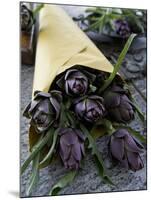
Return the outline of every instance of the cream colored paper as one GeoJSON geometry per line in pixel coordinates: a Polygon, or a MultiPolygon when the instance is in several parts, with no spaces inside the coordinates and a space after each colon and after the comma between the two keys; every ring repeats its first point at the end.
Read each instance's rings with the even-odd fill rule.
{"type": "Polygon", "coordinates": [[[52,82],[57,75],[69,68],[77,64],[89,67],[108,72],[112,72],[113,68],[111,64],[106,58],[100,51],[86,35],[73,21],[66,13],[63,9],[58,6],[54,5],[45,5],[42,9],[40,13],[40,20],[39,18],[40,27],[37,47],[36,58],[35,70],[33,86],[33,91],[38,90],[47,92],[52,82]]]}
{"type": "MultiPolygon", "coordinates": [[[[86,35],[73,21],[66,13],[63,9],[58,6],[54,5],[44,5],[40,12],[40,16],[39,21],[40,26],[37,47],[35,68],[33,86],[33,92],[37,90],[48,92],[49,88],[50,88],[51,84],[57,75],[61,73],[67,69],[75,65],[80,65],[96,69],[107,72],[112,72],[113,68],[111,64],[106,58],[100,51],[86,35]]],[[[39,136],[34,130],[31,126],[29,132],[29,136],[30,150],[36,142],[39,136]]]]}

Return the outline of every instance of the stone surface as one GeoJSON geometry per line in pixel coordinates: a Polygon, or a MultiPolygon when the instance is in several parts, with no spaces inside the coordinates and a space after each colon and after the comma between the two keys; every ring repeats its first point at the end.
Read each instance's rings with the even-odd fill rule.
{"type": "MultiPolygon", "coordinates": [[[[87,154],[84,160],[83,167],[79,172],[74,181],[60,192],[59,195],[66,194],[75,194],[88,193],[109,192],[118,191],[141,190],[145,190],[147,186],[146,181],[146,152],[145,150],[142,156],[144,163],[144,168],[141,170],[134,173],[134,172],[123,169],[119,166],[116,166],[111,163],[108,157],[108,154],[106,142],[107,142],[106,137],[97,140],[97,145],[99,150],[103,155],[103,159],[107,168],[108,173],[111,178],[115,184],[115,186],[110,186],[102,182],[101,178],[100,178],[92,156],[89,154],[87,154]]],[[[39,181],[36,188],[33,191],[32,196],[40,196],[47,195],[52,186],[64,175],[66,171],[62,165],[61,161],[59,160],[48,167],[40,171],[39,181]]],[[[25,106],[30,102],[31,96],[34,68],[35,67],[23,66],[21,68],[21,114],[25,106]]],[[[134,81],[136,87],[130,82],[130,87],[133,95],[144,114],[146,114],[146,103],[140,93],[141,91],[145,97],[146,95],[146,76],[142,75],[142,71],[136,72],[140,74],[139,79],[136,76],[134,80],[127,71],[123,72],[134,81]],[[139,87],[139,91],[135,90],[139,87]]],[[[28,134],[29,120],[21,116],[21,128],[20,135],[21,133],[20,142],[21,142],[20,149],[20,153],[21,165],[29,155],[28,146],[28,134]]],[[[30,166],[21,177],[21,197],[26,197],[26,190],[29,180],[31,170],[31,166],[30,166]]],[[[134,55],[128,54],[125,62],[125,66],[131,68],[131,74],[135,74],[136,67],[140,59],[134,59],[134,55]],[[126,64],[130,62],[130,67],[126,64]]],[[[137,130],[143,129],[142,124],[137,116],[136,119],[130,125],[137,130]]],[[[102,46],[102,50],[106,56],[112,60],[108,52],[107,48],[102,46]]],[[[146,51],[141,51],[140,54],[145,55],[146,51]]],[[[116,60],[118,53],[113,54],[116,60]]],[[[113,49],[109,49],[114,53],[113,49]]],[[[142,63],[139,67],[143,67],[142,63]]],[[[125,71],[124,64],[123,67],[125,71]]]]}
{"type": "MultiPolygon", "coordinates": [[[[105,138],[97,140],[97,145],[99,149],[103,154],[103,158],[109,167],[108,170],[109,175],[116,185],[111,187],[103,183],[98,174],[95,166],[94,161],[91,155],[87,155],[84,161],[83,169],[80,170],[78,175],[73,183],[68,186],[61,191],[60,194],[65,194],[88,193],[105,192],[114,191],[137,190],[141,190],[146,189],[146,151],[143,155],[143,159],[145,164],[145,168],[135,173],[124,169],[121,169],[120,166],[113,166],[108,159],[107,154],[107,147],[105,144],[105,138]]],[[[55,162],[51,166],[41,170],[39,182],[36,188],[31,195],[36,196],[40,196],[47,195],[50,189],[57,181],[62,176],[63,176],[66,170],[63,167],[60,161],[55,162]]],[[[31,94],[34,69],[30,67],[26,66],[22,66],[21,75],[21,111],[23,111],[24,107],[28,104],[31,98],[31,94]]],[[[29,121],[25,118],[21,116],[21,165],[29,155],[28,146],[28,123],[29,121]]],[[[25,191],[30,178],[31,166],[26,171],[21,178],[21,196],[24,197],[26,196],[25,191]]],[[[131,84],[131,90],[141,109],[146,114],[146,105],[144,101],[140,95],[133,87],[131,84]]],[[[142,91],[146,91],[146,81],[147,80],[143,79],[136,82],[137,87],[141,88],[142,91]]],[[[141,126],[141,123],[138,118],[133,121],[131,125],[137,130],[140,130],[141,126]]]]}

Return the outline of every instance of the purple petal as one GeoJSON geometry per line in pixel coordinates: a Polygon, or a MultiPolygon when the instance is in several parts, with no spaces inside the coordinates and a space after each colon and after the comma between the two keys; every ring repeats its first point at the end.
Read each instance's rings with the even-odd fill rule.
{"type": "Polygon", "coordinates": [[[90,98],[88,99],[90,99],[101,102],[102,104],[104,100],[103,97],[101,97],[96,95],[92,95],[88,97],[90,98]]]}
{"type": "Polygon", "coordinates": [[[81,97],[80,97],[73,100],[73,104],[75,105],[79,103],[80,103],[80,102],[85,100],[85,96],[81,97]]]}
{"type": "Polygon", "coordinates": [[[138,162],[138,170],[143,168],[144,166],[143,162],[140,156],[139,155],[138,162]]]}
{"type": "Polygon", "coordinates": [[[67,80],[65,83],[65,90],[68,95],[70,95],[69,90],[69,86],[67,80]]]}
{"type": "Polygon", "coordinates": [[[114,108],[120,105],[121,99],[119,94],[113,93],[108,93],[104,98],[106,108],[114,108]]]}
{"type": "Polygon", "coordinates": [[[89,72],[84,70],[83,73],[87,76],[85,77],[89,77],[87,78],[93,82],[95,81],[96,77],[97,76],[89,72]]]}
{"type": "Polygon", "coordinates": [[[129,166],[127,158],[125,157],[124,159],[120,161],[122,167],[127,168],[125,169],[129,169],[129,166]]]}
{"type": "Polygon", "coordinates": [[[105,111],[104,107],[103,106],[103,105],[100,106],[95,108],[95,111],[97,111],[97,114],[98,112],[101,117],[105,111]]]}
{"type": "Polygon", "coordinates": [[[71,131],[73,129],[69,128],[60,128],[59,133],[60,136],[65,134],[71,131]]]}
{"type": "Polygon", "coordinates": [[[144,146],[139,142],[141,141],[138,141],[134,136],[133,139],[138,147],[143,150],[144,148],[144,146]]]}
{"type": "Polygon", "coordinates": [[[29,103],[25,108],[23,112],[23,116],[27,118],[30,118],[30,116],[28,112],[31,106],[31,103],[29,103]]]}
{"type": "Polygon", "coordinates": [[[68,87],[72,90],[73,86],[75,82],[75,79],[68,79],[66,82],[68,83],[68,87]]]}
{"type": "Polygon", "coordinates": [[[58,79],[56,83],[60,88],[64,88],[65,81],[64,80],[64,76],[62,75],[60,79],[58,79]]]}
{"type": "Polygon", "coordinates": [[[97,104],[99,108],[100,106],[101,110],[105,111],[105,108],[103,103],[99,101],[97,101],[97,104]]]}
{"type": "Polygon", "coordinates": [[[129,102],[125,101],[122,101],[121,99],[121,103],[120,107],[123,108],[130,110],[133,110],[133,108],[129,102]]]}
{"type": "Polygon", "coordinates": [[[121,108],[120,106],[121,120],[122,120],[127,122],[131,120],[131,118],[129,110],[128,110],[124,108],[121,108]]]}
{"type": "Polygon", "coordinates": [[[122,138],[130,134],[129,133],[126,129],[120,129],[118,130],[117,131],[113,133],[115,137],[120,138],[122,138]]]}
{"type": "Polygon", "coordinates": [[[68,81],[69,78],[74,79],[76,78],[86,80],[87,82],[87,77],[81,72],[77,70],[76,72],[72,73],[71,72],[67,79],[68,81]]]}
{"type": "Polygon", "coordinates": [[[92,111],[94,110],[91,110],[84,115],[84,119],[90,122],[91,122],[95,121],[95,116],[94,118],[92,111]]]}
{"type": "Polygon", "coordinates": [[[61,139],[64,143],[64,144],[68,145],[72,145],[76,143],[77,141],[78,143],[78,137],[75,135],[77,134],[75,134],[71,132],[71,133],[66,134],[61,137],[61,139]]]}
{"type": "Polygon", "coordinates": [[[80,161],[82,156],[81,155],[81,150],[80,145],[81,144],[78,143],[74,144],[74,145],[72,149],[72,152],[71,153],[73,156],[77,161],[80,161]]]}
{"type": "Polygon", "coordinates": [[[138,153],[136,152],[141,152],[139,153],[143,152],[142,148],[141,148],[138,146],[137,145],[135,142],[135,141],[132,136],[128,135],[125,137],[125,146],[128,151],[134,152],[138,153]]]}
{"type": "Polygon", "coordinates": [[[30,103],[29,103],[23,112],[23,116],[24,116],[28,118],[32,117],[30,115],[34,108],[38,105],[41,100],[42,99],[37,99],[39,100],[34,100],[30,103]]]}
{"type": "Polygon", "coordinates": [[[55,90],[51,90],[53,91],[50,91],[51,96],[54,97],[60,104],[62,101],[62,92],[55,90]]]}
{"type": "Polygon", "coordinates": [[[84,99],[83,101],[82,101],[75,105],[75,111],[81,118],[86,110],[86,103],[84,99]]]}
{"type": "Polygon", "coordinates": [[[52,97],[50,99],[51,105],[52,103],[54,110],[55,108],[56,114],[56,119],[58,119],[60,112],[60,105],[56,99],[52,97]]]}
{"type": "Polygon", "coordinates": [[[134,114],[134,110],[130,110],[129,113],[131,120],[134,119],[135,115],[134,114]]]}
{"type": "Polygon", "coordinates": [[[139,154],[137,153],[129,152],[128,150],[127,155],[128,161],[131,169],[134,171],[141,169],[139,168],[141,167],[142,169],[142,162],[141,162],[139,154]]]}
{"type": "Polygon", "coordinates": [[[86,111],[89,111],[95,108],[96,106],[97,108],[97,103],[93,100],[87,99],[86,102],[86,111]]]}
{"type": "Polygon", "coordinates": [[[50,97],[50,93],[42,92],[40,92],[36,94],[34,98],[34,99],[40,97],[44,97],[49,98],[50,97]]]}
{"type": "Polygon", "coordinates": [[[82,82],[84,86],[84,94],[85,94],[88,88],[88,81],[84,80],[82,82]]]}
{"type": "Polygon", "coordinates": [[[85,137],[83,133],[78,129],[74,129],[75,132],[78,136],[81,141],[85,141],[85,137]]]}
{"type": "Polygon", "coordinates": [[[115,108],[108,110],[108,112],[111,117],[114,121],[123,122],[121,115],[121,113],[119,109],[120,108],[115,108]]]}
{"type": "Polygon", "coordinates": [[[84,143],[81,143],[80,148],[81,146],[81,151],[83,156],[85,156],[85,154],[84,143]]]}
{"type": "Polygon", "coordinates": [[[121,97],[121,101],[124,102],[129,103],[127,104],[131,105],[131,106],[134,110],[134,107],[132,103],[128,97],[127,95],[122,95],[121,97]]]}
{"type": "Polygon", "coordinates": [[[76,162],[76,161],[72,155],[71,155],[68,161],[68,165],[70,169],[71,169],[75,168],[76,162]]]}
{"type": "Polygon", "coordinates": [[[60,140],[60,147],[59,151],[61,156],[63,160],[67,160],[69,157],[71,150],[72,149],[63,142],[65,141],[60,140]]]}
{"type": "Polygon", "coordinates": [[[117,139],[113,137],[111,137],[111,141],[110,146],[111,152],[113,156],[114,157],[118,160],[120,160],[120,162],[123,158],[124,154],[124,141],[121,139],[117,139]]]}
{"type": "Polygon", "coordinates": [[[71,69],[67,71],[65,75],[65,80],[67,80],[69,75],[71,75],[71,74],[76,72],[79,71],[75,69],[71,69]]]}
{"type": "Polygon", "coordinates": [[[122,94],[124,94],[126,91],[122,88],[116,85],[114,85],[111,89],[111,91],[116,92],[122,94]]]}

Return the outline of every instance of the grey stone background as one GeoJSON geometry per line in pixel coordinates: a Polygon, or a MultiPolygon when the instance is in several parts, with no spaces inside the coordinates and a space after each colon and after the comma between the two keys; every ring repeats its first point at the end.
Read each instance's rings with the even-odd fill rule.
{"type": "MultiPolygon", "coordinates": [[[[134,173],[134,172],[123,169],[119,166],[114,166],[110,161],[107,155],[107,151],[106,138],[104,137],[97,140],[97,145],[99,150],[102,154],[109,175],[115,184],[115,186],[110,186],[102,182],[101,178],[100,178],[92,156],[89,154],[85,156],[83,167],[79,172],[74,181],[60,192],[59,195],[68,194],[94,193],[103,192],[123,191],[134,190],[145,190],[147,186],[146,167],[146,149],[142,155],[144,163],[144,168],[141,170],[134,173]]],[[[131,89],[133,95],[144,114],[146,114],[146,48],[143,47],[134,52],[131,50],[127,55],[122,67],[121,73],[122,73],[128,82],[131,89]]],[[[37,187],[33,191],[32,196],[43,196],[48,194],[52,186],[64,175],[66,171],[62,164],[59,160],[51,164],[52,165],[41,170],[39,180],[37,187]]],[[[21,66],[21,114],[26,105],[30,102],[31,98],[32,86],[34,70],[34,66],[21,66]]],[[[29,155],[28,146],[28,134],[29,120],[21,116],[20,156],[21,162],[21,166],[29,155]]],[[[110,61],[114,63],[117,58],[119,54],[119,50],[115,51],[115,46],[106,44],[97,44],[101,50],[110,61]]],[[[26,197],[26,190],[29,180],[31,170],[31,166],[29,166],[25,173],[21,177],[21,190],[20,197],[26,197]]],[[[86,8],[78,7],[67,7],[65,8],[70,15],[75,16],[79,15],[86,8]]],[[[136,119],[129,125],[137,130],[141,130],[144,128],[141,122],[137,116],[136,119]]],[[[146,134],[143,130],[142,134],[146,134]]]]}

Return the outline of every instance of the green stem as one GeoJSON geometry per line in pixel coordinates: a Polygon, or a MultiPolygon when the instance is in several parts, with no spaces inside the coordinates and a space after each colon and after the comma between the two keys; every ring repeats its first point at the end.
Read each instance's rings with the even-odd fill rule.
{"type": "Polygon", "coordinates": [[[103,20],[105,15],[103,15],[97,20],[99,21],[97,21],[91,25],[87,28],[82,31],[87,32],[91,30],[96,28],[97,27],[101,24],[103,20]]]}
{"type": "Polygon", "coordinates": [[[72,127],[75,128],[76,126],[77,121],[76,120],[73,116],[74,115],[71,115],[70,111],[66,113],[69,121],[72,127]]]}
{"type": "Polygon", "coordinates": [[[114,185],[113,184],[111,180],[108,176],[105,169],[104,164],[102,157],[100,153],[97,149],[97,147],[93,138],[87,129],[81,124],[80,123],[80,127],[82,131],[86,136],[88,138],[89,144],[90,145],[87,147],[92,149],[92,155],[94,156],[99,172],[100,175],[106,183],[114,185]]]}
{"type": "Polygon", "coordinates": [[[69,123],[66,113],[65,105],[62,103],[61,107],[60,118],[59,125],[60,129],[62,127],[68,127],[69,125],[69,123]]]}
{"type": "Polygon", "coordinates": [[[59,180],[52,188],[49,193],[49,195],[53,196],[58,194],[61,189],[65,187],[73,181],[78,171],[76,170],[72,170],[70,171],[59,180]]]}
{"type": "Polygon", "coordinates": [[[112,126],[112,122],[107,119],[102,119],[96,123],[96,127],[97,126],[103,125],[104,126],[106,130],[108,135],[113,135],[111,134],[117,130],[112,126]]]}
{"type": "Polygon", "coordinates": [[[105,126],[107,130],[108,135],[112,135],[114,131],[115,133],[116,129],[112,126],[112,124],[109,120],[105,119],[103,121],[105,126]]]}
{"type": "Polygon", "coordinates": [[[44,137],[44,138],[39,141],[39,143],[34,146],[31,153],[24,163],[23,164],[21,168],[21,173],[22,175],[30,163],[34,158],[37,154],[39,151],[40,153],[40,151],[48,141],[50,138],[52,131],[52,129],[50,129],[44,137]]]}
{"type": "Polygon", "coordinates": [[[35,19],[35,18],[37,14],[44,6],[44,4],[40,4],[40,5],[36,7],[36,9],[32,11],[34,19],[35,19]]]}
{"type": "Polygon", "coordinates": [[[135,107],[136,111],[137,112],[139,117],[143,124],[145,122],[145,118],[143,113],[141,111],[134,98],[134,96],[133,98],[131,94],[132,105],[135,107]]]}
{"type": "Polygon", "coordinates": [[[52,145],[48,153],[40,163],[39,166],[40,167],[46,162],[49,160],[51,160],[53,152],[54,152],[55,146],[57,141],[58,133],[58,128],[53,134],[53,140],[52,145]]]}
{"type": "Polygon", "coordinates": [[[34,186],[35,187],[36,184],[38,180],[39,171],[38,164],[39,166],[40,153],[38,153],[38,155],[33,159],[32,168],[32,175],[31,173],[30,183],[27,189],[26,194],[28,197],[31,193],[34,186]]]}
{"type": "Polygon", "coordinates": [[[69,106],[70,108],[69,104],[71,104],[71,103],[70,99],[69,99],[66,104],[67,105],[62,104],[62,109],[61,113],[60,122],[61,125],[59,126],[64,126],[65,124],[68,128],[68,126],[75,127],[76,122],[75,119],[71,113],[71,111],[69,111],[69,106]]]}
{"type": "Polygon", "coordinates": [[[115,77],[120,68],[123,61],[126,55],[133,40],[136,35],[137,34],[131,34],[126,43],[121,53],[120,54],[116,64],[115,65],[113,71],[110,75],[108,79],[105,81],[104,85],[100,88],[99,93],[100,93],[106,89],[111,83],[115,77]]]}

